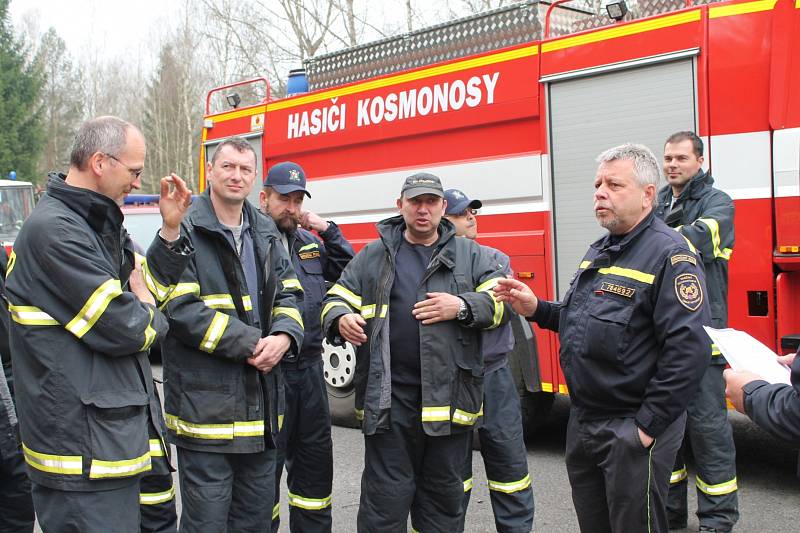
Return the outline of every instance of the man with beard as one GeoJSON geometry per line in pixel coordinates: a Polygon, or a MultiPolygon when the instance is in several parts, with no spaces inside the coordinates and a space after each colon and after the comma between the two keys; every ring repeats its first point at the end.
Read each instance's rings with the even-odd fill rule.
{"type": "Polygon", "coordinates": [[[515,310],[541,326],[560,333],[560,361],[572,399],[565,458],[580,530],[593,533],[642,531],[665,533],[668,529],[666,502],[673,463],[683,436],[686,406],[696,390],[710,358],[710,340],[701,326],[711,323],[703,271],[692,244],[653,215],[660,169],[651,151],[642,145],[627,144],[607,150],[598,157],[594,199],[595,217],[608,233],[590,246],[561,303],[540,301],[525,283],[512,279],[501,279],[495,292],[499,300],[509,302],[515,310]]]}
{"type": "Polygon", "coordinates": [[[271,167],[260,195],[261,211],[272,218],[280,231],[282,244],[291,257],[293,266],[304,291],[303,316],[305,331],[303,344],[298,354],[284,357],[280,364],[286,384],[286,414],[278,448],[275,499],[272,517],[272,531],[277,533],[280,523],[279,487],[284,461],[287,469],[290,532],[331,532],[331,501],[333,466],[330,414],[323,371],[322,351],[321,306],[327,287],[326,282],[335,282],[355,253],[335,223],[323,219],[314,213],[302,210],[304,198],[311,195],[306,189],[305,171],[294,162],[282,162],[271,167]]]}

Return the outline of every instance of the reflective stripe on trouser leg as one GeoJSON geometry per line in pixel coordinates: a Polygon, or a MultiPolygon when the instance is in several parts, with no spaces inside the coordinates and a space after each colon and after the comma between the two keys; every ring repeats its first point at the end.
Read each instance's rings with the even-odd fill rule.
{"type": "MultiPolygon", "coordinates": [[[[304,369],[286,366],[282,367],[284,378],[286,382],[286,411],[285,426],[281,440],[281,454],[285,454],[286,479],[288,490],[289,520],[289,531],[293,533],[330,533],[332,529],[332,488],[333,464],[330,416],[322,360],[304,369]]],[[[279,524],[279,518],[273,521],[273,526],[279,524]]]]}
{"type": "Polygon", "coordinates": [[[413,527],[420,531],[457,532],[463,501],[463,469],[469,436],[468,431],[446,436],[430,437],[424,433],[421,424],[421,401],[420,388],[393,384],[389,431],[365,436],[365,457],[358,517],[358,533],[405,531],[409,513],[413,527]]]}
{"type": "Polygon", "coordinates": [[[687,436],[690,440],[697,473],[696,489],[698,504],[697,514],[700,525],[726,531],[732,530],[739,517],[735,457],[735,448],[725,400],[725,382],[722,374],[724,366],[713,364],[706,369],[697,394],[688,407],[687,436]]]}
{"type": "Polygon", "coordinates": [[[177,533],[177,515],[175,501],[175,489],[171,473],[164,474],[143,476],[140,480],[139,497],[141,521],[141,533],[177,533]]]}
{"type": "Polygon", "coordinates": [[[533,527],[534,501],[531,480],[528,470],[527,453],[523,438],[523,431],[519,395],[510,370],[506,365],[487,374],[484,383],[484,426],[477,431],[481,446],[481,453],[484,462],[497,532],[504,533],[530,532],[533,527]]]}

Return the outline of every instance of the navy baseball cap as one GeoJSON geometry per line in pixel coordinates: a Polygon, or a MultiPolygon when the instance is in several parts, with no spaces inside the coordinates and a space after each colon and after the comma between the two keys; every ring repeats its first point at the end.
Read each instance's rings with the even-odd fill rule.
{"type": "Polygon", "coordinates": [[[464,212],[468,207],[474,209],[480,209],[482,206],[482,202],[476,199],[472,200],[461,191],[457,189],[449,189],[444,192],[444,197],[447,202],[447,205],[445,214],[450,215],[458,215],[464,212]]]}
{"type": "Polygon", "coordinates": [[[408,177],[405,180],[400,193],[406,198],[413,198],[425,194],[431,194],[436,196],[443,197],[444,193],[440,179],[436,176],[429,173],[421,172],[408,177]]]}
{"type": "Polygon", "coordinates": [[[264,187],[270,187],[282,194],[288,194],[295,191],[302,191],[310,198],[310,194],[306,189],[306,178],[304,170],[298,164],[288,161],[273,165],[269,170],[266,178],[264,182],[264,187]]]}

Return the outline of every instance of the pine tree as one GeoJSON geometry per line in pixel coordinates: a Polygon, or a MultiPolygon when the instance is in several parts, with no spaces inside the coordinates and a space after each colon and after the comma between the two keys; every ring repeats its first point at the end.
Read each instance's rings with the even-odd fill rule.
{"type": "Polygon", "coordinates": [[[44,142],[44,133],[41,126],[39,96],[42,85],[42,77],[40,69],[33,63],[26,60],[24,52],[24,43],[15,35],[8,12],[9,0],[0,0],[0,178],[6,178],[11,170],[16,171],[18,179],[40,182],[45,178],[37,174],[37,165],[44,142]]]}

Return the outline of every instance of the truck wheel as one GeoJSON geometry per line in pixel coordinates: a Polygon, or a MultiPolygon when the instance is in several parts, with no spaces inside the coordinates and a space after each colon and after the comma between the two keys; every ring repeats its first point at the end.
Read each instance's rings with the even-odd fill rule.
{"type": "Polygon", "coordinates": [[[535,440],[538,429],[543,426],[549,415],[554,401],[554,394],[544,391],[534,392],[525,391],[520,395],[521,409],[525,441],[535,440]]]}
{"type": "Polygon", "coordinates": [[[355,366],[355,351],[352,345],[334,346],[324,340],[323,347],[324,378],[325,378],[332,423],[338,426],[356,428],[361,426],[355,415],[355,392],[353,381],[355,366]]]}

